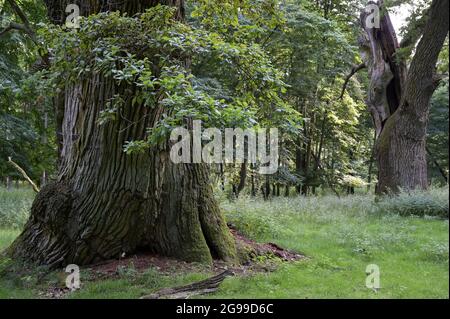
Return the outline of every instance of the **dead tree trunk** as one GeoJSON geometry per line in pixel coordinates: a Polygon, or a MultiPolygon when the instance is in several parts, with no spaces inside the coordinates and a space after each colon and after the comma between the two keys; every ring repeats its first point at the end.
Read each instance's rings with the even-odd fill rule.
{"type": "MultiPolygon", "coordinates": [[[[173,164],[169,157],[169,145],[153,148],[145,154],[126,155],[123,151],[125,141],[145,139],[147,129],[154,126],[164,114],[163,108],[157,105],[153,108],[132,106],[133,89],[131,85],[118,85],[112,78],[96,74],[66,87],[62,130],[61,162],[57,182],[47,185],[38,195],[32,207],[31,216],[23,232],[9,249],[11,256],[54,267],[72,263],[83,265],[118,257],[143,249],[184,260],[210,263],[213,257],[228,261],[236,261],[236,250],[234,240],[214,198],[207,167],[200,164],[173,164]],[[106,102],[118,94],[127,102],[119,119],[101,126],[97,125],[100,113],[106,106],[106,102]]],[[[179,17],[183,14],[183,0],[161,1],[142,0],[121,2],[115,6],[108,1],[79,1],[82,12],[89,14],[108,9],[113,9],[132,14],[159,3],[177,5],[179,17]]],[[[64,11],[59,5],[61,1],[46,1],[50,15],[56,23],[64,11]]]]}
{"type": "MultiPolygon", "coordinates": [[[[426,133],[430,101],[431,97],[437,86],[436,78],[434,73],[438,57],[447,36],[449,27],[449,20],[448,16],[449,0],[433,0],[431,7],[428,11],[429,17],[424,29],[414,57],[408,70],[405,63],[399,60],[396,55],[400,47],[388,13],[384,14],[381,18],[380,28],[374,28],[366,25],[368,14],[364,11],[361,16],[361,21],[365,32],[360,39],[361,54],[364,62],[369,71],[370,81],[367,104],[373,118],[377,134],[376,155],[379,171],[379,183],[376,193],[397,192],[400,188],[411,189],[419,188],[424,189],[428,187],[426,149],[426,133]]],[[[382,6],[384,2],[380,1],[378,5],[382,6]]]]}

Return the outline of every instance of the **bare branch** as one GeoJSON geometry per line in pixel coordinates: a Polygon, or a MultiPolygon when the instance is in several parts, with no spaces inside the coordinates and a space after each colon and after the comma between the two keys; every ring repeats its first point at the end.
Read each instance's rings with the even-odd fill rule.
{"type": "Polygon", "coordinates": [[[26,28],[30,29],[31,32],[31,29],[30,24],[28,19],[24,13],[18,5],[15,0],[6,0],[10,5],[13,10],[19,17],[22,21],[26,28]]]}
{"type": "Polygon", "coordinates": [[[34,31],[31,27],[28,19],[22,10],[14,0],[6,0],[9,4],[17,16],[22,20],[23,24],[11,23],[9,27],[13,27],[8,30],[9,31],[13,29],[24,31],[36,45],[39,45],[36,35],[34,31]]]}
{"type": "Polygon", "coordinates": [[[4,35],[10,31],[15,30],[24,31],[22,32],[27,32],[25,25],[20,24],[13,22],[11,22],[6,28],[1,31],[0,32],[0,37],[4,35]]]}
{"type": "Polygon", "coordinates": [[[1,31],[0,32],[0,37],[4,35],[10,31],[14,29],[10,26],[12,25],[10,25],[1,31]]]}
{"type": "MultiPolygon", "coordinates": [[[[27,17],[15,0],[6,0],[9,4],[17,16],[22,20],[23,24],[19,24],[17,23],[11,22],[9,26],[0,32],[0,36],[1,36],[12,30],[19,30],[25,32],[30,38],[36,46],[41,47],[41,44],[38,40],[35,31],[33,30],[27,17]]],[[[48,54],[45,54],[38,50],[41,57],[45,64],[48,66],[50,65],[50,62],[48,54]]]]}
{"type": "Polygon", "coordinates": [[[30,184],[32,187],[34,191],[38,193],[40,190],[38,187],[26,173],[24,169],[23,169],[17,164],[14,161],[13,162],[11,157],[9,157],[8,160],[9,163],[15,167],[30,184]]]}
{"type": "Polygon", "coordinates": [[[349,82],[352,77],[357,73],[363,69],[367,68],[366,67],[365,63],[361,63],[360,65],[356,66],[353,67],[349,75],[347,76],[343,86],[341,94],[339,98],[341,101],[343,98],[349,82]]]}

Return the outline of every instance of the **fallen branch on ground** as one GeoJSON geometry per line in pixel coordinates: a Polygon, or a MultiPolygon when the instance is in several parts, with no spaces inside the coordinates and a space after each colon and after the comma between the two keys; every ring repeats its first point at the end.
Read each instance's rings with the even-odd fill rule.
{"type": "Polygon", "coordinates": [[[234,275],[230,270],[226,270],[220,274],[202,281],[197,282],[189,285],[179,287],[171,288],[165,288],[158,291],[150,295],[144,296],[139,299],[186,299],[192,296],[206,294],[215,292],[226,277],[234,275]]]}

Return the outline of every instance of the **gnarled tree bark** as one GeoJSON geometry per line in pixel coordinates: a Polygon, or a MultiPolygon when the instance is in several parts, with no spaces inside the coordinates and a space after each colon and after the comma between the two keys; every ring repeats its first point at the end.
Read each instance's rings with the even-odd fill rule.
{"type": "MultiPolygon", "coordinates": [[[[372,28],[365,25],[368,14],[364,11],[361,16],[361,21],[364,32],[360,39],[361,56],[369,71],[370,81],[367,104],[372,115],[375,126],[377,139],[376,148],[376,155],[379,171],[379,183],[377,189],[377,193],[396,192],[401,188],[410,189],[420,188],[424,189],[428,187],[426,149],[426,133],[430,101],[431,97],[437,86],[434,73],[438,57],[447,36],[449,28],[449,20],[448,16],[449,0],[433,0],[431,7],[426,13],[430,15],[423,30],[423,34],[409,68],[396,56],[400,48],[395,32],[387,12],[381,17],[380,28],[372,28]]],[[[379,6],[383,6],[383,1],[378,1],[379,6]]]]}
{"type": "MultiPolygon", "coordinates": [[[[145,139],[148,127],[153,127],[165,112],[161,105],[153,108],[132,106],[134,88],[129,85],[119,85],[112,79],[97,73],[89,78],[67,86],[64,93],[64,115],[61,122],[62,146],[58,181],[41,189],[32,207],[31,216],[22,233],[9,249],[10,256],[53,267],[62,266],[73,263],[80,265],[88,264],[122,256],[143,249],[184,260],[210,263],[213,257],[232,262],[236,259],[235,242],[222,216],[210,185],[207,166],[199,164],[173,164],[169,157],[169,145],[152,149],[144,154],[125,155],[122,147],[126,141],[145,139]],[[117,120],[101,126],[97,125],[100,113],[106,106],[107,101],[119,94],[125,102],[123,113],[117,120]]],[[[130,15],[160,3],[177,6],[179,20],[183,15],[183,0],[152,1],[148,0],[130,1],[84,1],[78,1],[83,14],[92,14],[100,11],[119,10],[130,15]]],[[[55,23],[62,23],[64,18],[65,1],[47,0],[48,14],[55,23]]]]}

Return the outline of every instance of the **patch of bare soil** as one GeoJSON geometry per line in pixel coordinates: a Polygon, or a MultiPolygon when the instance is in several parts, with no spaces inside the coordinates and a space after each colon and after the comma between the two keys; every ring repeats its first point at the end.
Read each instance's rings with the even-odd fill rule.
{"type": "Polygon", "coordinates": [[[303,259],[303,255],[285,249],[273,243],[258,243],[244,236],[231,226],[230,229],[237,242],[245,245],[251,255],[248,262],[243,265],[235,266],[231,266],[219,260],[215,260],[212,269],[195,263],[189,263],[153,254],[146,253],[142,253],[126,257],[119,260],[111,260],[87,267],[93,273],[95,278],[111,278],[119,275],[121,269],[125,269],[131,267],[136,271],[140,273],[150,268],[153,268],[164,274],[182,273],[205,270],[211,270],[215,273],[219,273],[225,270],[230,270],[236,274],[246,273],[249,271],[271,271],[274,265],[270,261],[278,258],[278,261],[291,262],[303,259]],[[264,256],[266,262],[257,261],[257,256],[264,256]]]}
{"type": "Polygon", "coordinates": [[[289,262],[290,261],[296,261],[302,259],[304,256],[295,252],[287,250],[273,243],[263,243],[265,244],[258,243],[252,240],[247,238],[241,234],[235,229],[230,225],[230,229],[237,242],[243,242],[254,250],[255,256],[266,256],[270,257],[272,256],[280,258],[283,261],[289,262]]]}

